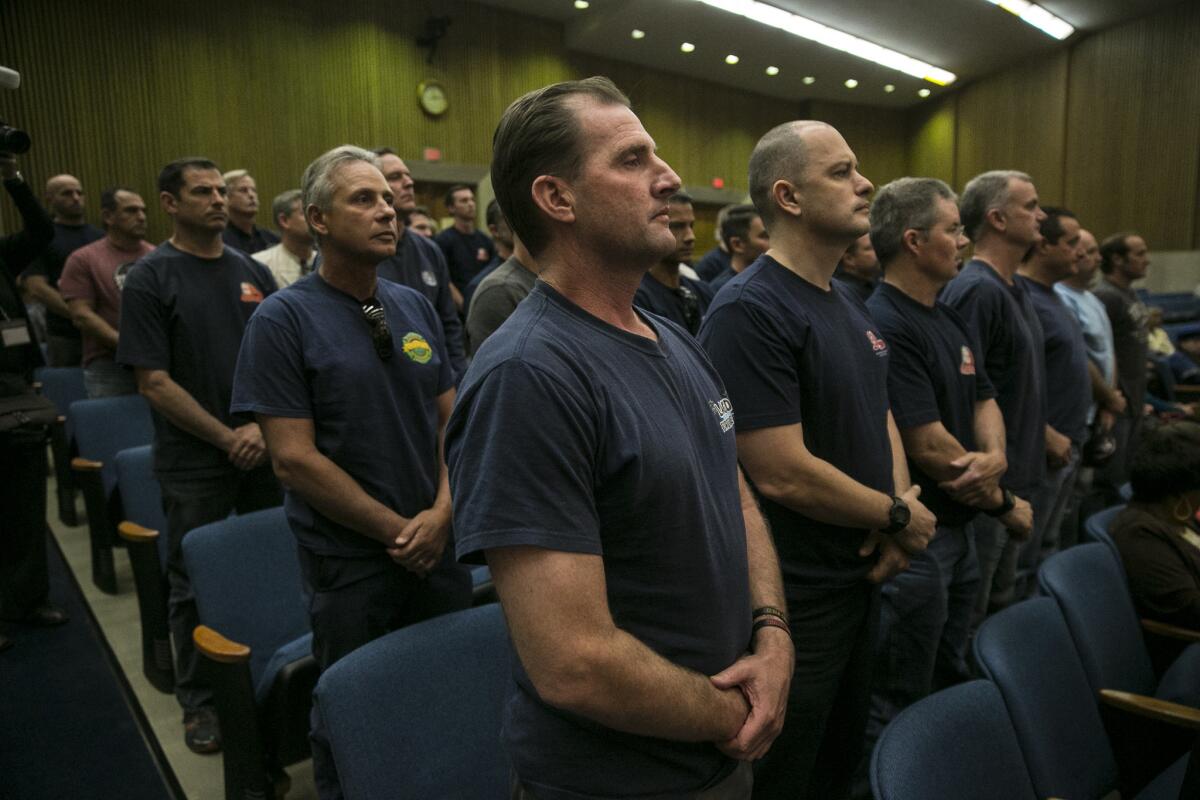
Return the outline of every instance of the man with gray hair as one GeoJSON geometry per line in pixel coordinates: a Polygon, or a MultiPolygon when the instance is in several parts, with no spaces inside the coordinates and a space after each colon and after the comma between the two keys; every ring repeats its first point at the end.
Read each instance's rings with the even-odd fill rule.
{"type": "Polygon", "coordinates": [[[868,732],[868,751],[886,724],[902,709],[932,692],[969,678],[966,655],[970,622],[979,582],[978,563],[969,524],[980,512],[997,517],[1008,527],[1028,532],[1033,514],[1027,501],[1015,499],[1011,505],[999,482],[1006,468],[1004,422],[981,360],[977,335],[955,311],[938,299],[938,293],[958,272],[966,243],[955,196],[949,186],[934,178],[906,178],[887,184],[876,193],[871,210],[871,242],[881,261],[884,279],[866,304],[889,346],[888,395],[914,482],[923,487],[922,499],[938,517],[937,531],[926,550],[910,558],[910,567],[883,585],[881,625],[875,646],[876,670],[868,732]]]}
{"type": "MultiPolygon", "coordinates": [[[[301,565],[312,594],[313,655],[323,670],[353,650],[397,628],[470,605],[470,576],[454,561],[449,484],[440,444],[455,396],[452,370],[437,314],[427,299],[408,287],[377,279],[376,266],[395,252],[397,240],[392,193],[373,153],[348,145],[329,150],[309,165],[303,176],[304,218],[322,247],[320,268],[266,301],[248,324],[234,379],[232,410],[253,415],[262,427],[273,467],[286,488],[289,523],[298,540],[301,565]]],[[[320,720],[313,718],[314,773],[321,798],[340,797],[340,789],[320,720]]]]}
{"type": "Polygon", "coordinates": [[[222,176],[227,188],[229,222],[223,234],[225,243],[249,255],[265,249],[279,242],[281,238],[269,230],[256,226],[256,217],[259,206],[256,182],[246,169],[238,169],[226,172],[222,176]]]}
{"type": "Polygon", "coordinates": [[[828,798],[845,796],[859,759],[868,713],[873,663],[871,648],[879,615],[878,584],[907,566],[910,557],[923,551],[935,531],[936,517],[918,498],[922,488],[911,484],[903,448],[886,396],[890,349],[863,304],[850,289],[830,278],[847,247],[869,230],[869,181],[860,173],[854,152],[836,129],[819,121],[796,121],[775,127],[758,142],[749,162],[750,193],[770,236],[770,249],[752,265],[725,284],[703,323],[699,338],[728,388],[737,417],[738,457],[760,498],[782,563],[784,586],[795,643],[795,667],[783,733],[756,770],[756,797],[828,798]]]}
{"type": "Polygon", "coordinates": [[[272,217],[282,236],[280,243],[253,254],[253,258],[268,267],[280,288],[285,288],[313,270],[316,257],[312,237],[305,219],[300,189],[292,189],[279,194],[272,202],[272,217]]]}
{"type": "MultiPolygon", "coordinates": [[[[1005,424],[1007,468],[999,484],[1009,491],[1005,505],[1019,497],[1032,501],[1045,475],[1046,408],[1043,329],[1027,289],[1014,279],[1021,262],[1041,238],[1040,225],[1044,217],[1032,179],[1025,173],[1014,171],[988,171],[967,183],[960,202],[961,220],[967,236],[975,243],[974,257],[946,287],[941,300],[958,312],[978,338],[979,360],[993,386],[1005,424]]],[[[975,607],[975,622],[1013,602],[1019,542],[1029,538],[1030,531],[1010,527],[998,518],[980,517],[973,523],[980,567],[980,588],[975,607]]],[[[1039,509],[1034,508],[1035,520],[1040,518],[1039,509]]]]}

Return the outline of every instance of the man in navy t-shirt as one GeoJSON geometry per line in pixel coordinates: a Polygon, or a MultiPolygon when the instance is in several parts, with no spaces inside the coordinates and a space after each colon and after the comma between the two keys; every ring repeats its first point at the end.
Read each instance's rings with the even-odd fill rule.
{"type": "MultiPolygon", "coordinates": [[[[960,201],[961,220],[966,234],[975,244],[974,257],[945,288],[941,300],[958,312],[978,338],[981,361],[992,384],[1005,422],[1007,468],[1000,485],[1031,503],[1045,473],[1046,395],[1042,328],[1026,288],[1013,280],[1022,259],[1041,238],[1039,226],[1044,217],[1031,177],[1016,171],[991,171],[975,177],[966,186],[960,201]]],[[[1001,609],[1013,601],[1019,540],[1029,538],[1025,532],[1011,529],[999,521],[981,517],[974,524],[981,580],[975,611],[976,623],[991,610],[1001,609]]],[[[1035,506],[1035,521],[1041,517],[1035,506]]]]}
{"type": "Polygon", "coordinates": [[[999,481],[1006,467],[1004,424],[980,358],[977,337],[955,311],[937,300],[938,291],[956,275],[967,240],[961,227],[956,196],[945,183],[931,178],[902,178],[879,189],[871,208],[871,241],[883,267],[884,278],[866,304],[889,346],[888,396],[907,456],[912,481],[923,487],[922,499],[938,517],[937,531],[928,548],[910,559],[910,567],[883,585],[881,626],[875,646],[876,668],[867,749],[898,711],[934,691],[969,678],[966,655],[971,614],[979,584],[978,563],[968,523],[981,511],[999,518],[1006,525],[1027,530],[1033,524],[1030,505],[999,488],[999,481]]]}
{"type": "Polygon", "coordinates": [[[155,440],[154,459],[167,517],[170,627],[176,650],[176,694],[185,712],[185,741],[195,752],[213,752],[221,747],[209,688],[196,675],[197,656],[191,634],[199,621],[180,549],[184,536],[194,528],[223,519],[235,510],[239,513],[280,505],[280,488],[267,463],[260,426],[229,412],[234,369],[246,321],[277,287],[268,269],[237,249],[225,246],[221,237],[227,221],[226,186],[216,165],[206,159],[192,158],[169,163],[159,175],[160,202],[175,226],[171,238],[133,265],[124,284],[116,361],[134,369],[139,390],[154,410],[155,440]]]}
{"type": "Polygon", "coordinates": [[[759,214],[752,204],[744,204],[728,208],[721,223],[721,234],[730,251],[730,267],[709,281],[714,295],[726,282],[742,272],[763,254],[770,246],[769,236],[759,214]]]}
{"type": "Polygon", "coordinates": [[[878,617],[878,582],[906,567],[909,556],[923,551],[934,532],[935,516],[917,499],[920,489],[910,484],[902,446],[887,401],[888,346],[859,299],[830,277],[843,251],[868,230],[870,182],[859,173],[855,156],[839,132],[824,123],[800,121],[776,126],[757,143],[749,164],[751,196],[770,234],[771,250],[723,287],[702,327],[700,338],[728,388],[738,417],[738,456],[761,499],[781,561],[796,650],[796,664],[783,734],[756,770],[756,797],[820,798],[845,796],[860,753],[867,716],[872,665],[871,644],[878,617]]]}
{"type": "Polygon", "coordinates": [[[881,277],[880,261],[873,247],[869,235],[864,235],[851,244],[842,257],[832,277],[848,287],[865,303],[875,290],[881,277]]]}
{"type": "Polygon", "coordinates": [[[652,266],[643,278],[635,295],[635,305],[671,320],[683,327],[693,336],[698,332],[701,321],[712,299],[713,291],[706,283],[681,274],[681,264],[690,263],[695,239],[694,230],[695,217],[690,196],[677,192],[669,199],[670,229],[676,240],[676,249],[652,266]]]}
{"type": "MultiPolygon", "coordinates": [[[[345,145],[320,156],[305,171],[303,184],[305,215],[324,253],[320,269],[265,302],[248,326],[239,357],[232,403],[233,412],[253,413],[261,425],[273,465],[287,487],[286,506],[312,597],[313,654],[322,670],[355,649],[394,629],[470,605],[470,577],[454,560],[448,478],[439,443],[454,400],[453,378],[437,315],[428,301],[409,288],[376,279],[376,265],[396,248],[393,199],[375,154],[345,145]]],[[[314,773],[322,798],[340,797],[340,787],[320,722],[314,725],[314,773]]]]}
{"type": "Polygon", "coordinates": [[[457,301],[444,254],[431,240],[409,229],[405,221],[415,208],[414,180],[404,161],[390,148],[382,147],[373,151],[380,159],[380,168],[389,184],[396,213],[395,223],[399,236],[394,255],[381,262],[376,269],[378,277],[402,284],[423,294],[433,305],[438,314],[444,333],[444,338],[455,380],[459,380],[466,369],[465,339],[463,325],[458,313],[461,298],[457,301]]]}
{"type": "Polygon", "coordinates": [[[645,270],[676,248],[666,205],[680,180],[662,160],[624,95],[605,77],[548,86],[516,100],[505,113],[494,136],[493,185],[512,227],[544,271],[532,292],[474,357],[446,432],[459,558],[488,560],[517,654],[501,733],[516,776],[514,796],[553,800],[630,797],[747,798],[751,776],[748,763],[766,752],[780,727],[792,658],[777,562],[761,515],[738,472],[733,409],[718,374],[688,333],[662,317],[634,309],[633,296],[645,270]]]}
{"type": "Polygon", "coordinates": [[[1075,274],[1080,260],[1086,258],[1079,221],[1069,210],[1043,207],[1046,216],[1040,225],[1041,238],[1020,268],[1017,279],[1028,293],[1044,332],[1044,375],[1047,388],[1053,381],[1054,391],[1047,391],[1046,459],[1047,470],[1032,503],[1040,516],[1034,536],[1020,547],[1017,572],[1031,582],[1023,588],[1032,590],[1032,579],[1042,559],[1057,550],[1060,529],[1069,512],[1081,459],[1081,450],[1088,436],[1088,413],[1092,402],[1088,352],[1081,327],[1075,315],[1055,290],[1055,284],[1075,274]]]}
{"type": "Polygon", "coordinates": [[[491,239],[476,228],[476,205],[474,189],[464,183],[450,187],[445,198],[445,206],[453,218],[453,224],[435,236],[434,240],[444,253],[449,267],[451,279],[460,295],[458,299],[460,311],[462,307],[462,294],[470,282],[495,256],[495,248],[491,239]]]}

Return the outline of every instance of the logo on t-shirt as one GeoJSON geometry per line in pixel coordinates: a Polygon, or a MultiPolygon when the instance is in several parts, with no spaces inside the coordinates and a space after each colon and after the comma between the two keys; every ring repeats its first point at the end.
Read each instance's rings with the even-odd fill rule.
{"type": "Polygon", "coordinates": [[[421,278],[424,284],[432,288],[436,288],[438,285],[437,276],[430,270],[426,269],[421,271],[421,278]]]}
{"type": "Polygon", "coordinates": [[[476,260],[480,262],[485,262],[489,260],[489,255],[486,249],[481,247],[477,249],[476,260]]]}
{"type": "Polygon", "coordinates": [[[432,349],[426,339],[420,334],[416,332],[408,332],[402,339],[402,348],[404,353],[413,361],[419,364],[425,364],[429,362],[433,354],[432,349]]]}
{"type": "Polygon", "coordinates": [[[961,354],[962,358],[960,366],[960,373],[964,375],[976,375],[974,358],[972,352],[968,346],[964,345],[961,348],[961,354]]]}
{"type": "Polygon", "coordinates": [[[241,288],[240,301],[248,303],[262,303],[264,296],[259,288],[250,282],[241,282],[241,288]]]}
{"type": "Polygon", "coordinates": [[[884,340],[872,331],[867,329],[866,336],[870,343],[874,354],[878,357],[883,357],[887,355],[887,346],[884,340]]]}
{"type": "Polygon", "coordinates": [[[136,262],[128,262],[118,266],[113,274],[113,279],[118,292],[122,291],[129,272],[136,262]]]}
{"type": "Polygon", "coordinates": [[[710,407],[712,411],[717,418],[720,426],[723,433],[727,432],[734,427],[734,416],[731,401],[727,398],[723,398],[716,402],[710,401],[710,407]]]}

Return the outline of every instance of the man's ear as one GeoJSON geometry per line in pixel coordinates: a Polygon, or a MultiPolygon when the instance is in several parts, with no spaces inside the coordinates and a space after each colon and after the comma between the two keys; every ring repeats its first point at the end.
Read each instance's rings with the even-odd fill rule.
{"type": "Polygon", "coordinates": [[[989,222],[994,228],[1003,233],[1007,227],[1006,217],[1002,208],[989,208],[985,214],[985,220],[989,222]]]}
{"type": "Polygon", "coordinates": [[[789,181],[780,178],[772,184],[770,194],[772,200],[783,213],[799,220],[803,213],[803,204],[801,195],[797,187],[789,181]]]}
{"type": "Polygon", "coordinates": [[[531,187],[532,198],[536,206],[545,214],[553,220],[564,223],[571,223],[575,221],[576,217],[573,192],[567,182],[555,176],[541,175],[535,179],[531,187]]]}
{"type": "Polygon", "coordinates": [[[178,203],[178,199],[174,195],[167,191],[162,191],[159,196],[161,206],[165,213],[172,215],[177,211],[178,203]]]}
{"type": "Polygon", "coordinates": [[[903,250],[915,256],[920,245],[921,232],[916,229],[911,228],[905,230],[902,235],[901,244],[903,250]]]}
{"type": "Polygon", "coordinates": [[[305,208],[305,219],[311,230],[322,236],[326,235],[328,231],[327,225],[324,221],[324,212],[314,204],[311,204],[305,208]]]}
{"type": "Polygon", "coordinates": [[[747,247],[745,240],[739,236],[731,236],[728,241],[728,248],[730,253],[740,255],[746,251],[747,247]]]}

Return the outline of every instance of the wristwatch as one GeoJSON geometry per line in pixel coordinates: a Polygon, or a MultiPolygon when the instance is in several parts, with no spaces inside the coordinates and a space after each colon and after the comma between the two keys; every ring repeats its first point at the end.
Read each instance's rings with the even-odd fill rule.
{"type": "Polygon", "coordinates": [[[1010,489],[1004,488],[1002,491],[1003,499],[1001,505],[994,509],[984,511],[986,515],[996,518],[1002,517],[1011,511],[1015,506],[1016,498],[1010,489]]]}
{"type": "Polygon", "coordinates": [[[882,533],[892,535],[905,529],[908,525],[911,519],[911,511],[906,502],[898,496],[892,496],[892,505],[889,511],[889,523],[886,528],[880,529],[882,533]]]}

